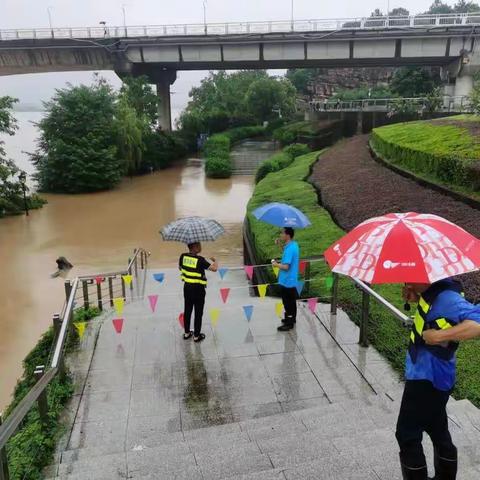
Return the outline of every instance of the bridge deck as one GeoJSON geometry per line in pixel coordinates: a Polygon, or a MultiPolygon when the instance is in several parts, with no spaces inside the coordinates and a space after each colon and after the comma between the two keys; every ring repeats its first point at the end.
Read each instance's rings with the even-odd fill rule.
{"type": "MultiPolygon", "coordinates": [[[[112,327],[112,314],[105,314],[91,362],[77,362],[76,376],[85,380],[78,385],[77,403],[72,408],[72,427],[57,463],[49,472],[51,477],[75,480],[128,478],[139,479],[309,479],[400,479],[394,433],[395,419],[402,387],[392,370],[373,348],[365,349],[357,345],[358,329],[343,313],[332,319],[325,304],[318,306],[317,317],[301,306],[296,329],[286,334],[276,332],[275,299],[250,297],[247,288],[232,289],[225,306],[220,299],[219,288],[246,284],[244,273],[230,271],[222,282],[214,275],[209,285],[204,328],[207,338],[201,345],[183,340],[177,318],[181,307],[180,287],[176,271],[170,270],[163,284],[155,283],[147,273],[146,294],[171,295],[159,297],[156,313],[152,314],[147,301],[139,300],[126,305],[124,331],[118,336],[112,327]],[[217,326],[211,327],[208,310],[217,306],[221,311],[217,326]],[[243,315],[242,305],[254,305],[250,323],[243,315]]],[[[480,415],[469,402],[452,402],[455,414],[452,430],[460,448],[464,480],[479,478],[480,415]]],[[[86,346],[93,343],[95,329],[92,324],[83,341],[86,346]]]]}

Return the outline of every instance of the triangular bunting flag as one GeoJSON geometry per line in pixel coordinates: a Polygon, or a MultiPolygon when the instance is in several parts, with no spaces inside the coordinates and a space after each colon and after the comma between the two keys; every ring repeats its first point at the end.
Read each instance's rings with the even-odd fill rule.
{"type": "Polygon", "coordinates": [[[229,269],[227,268],[219,268],[218,271],[221,279],[223,280],[225,276],[229,269]]]}
{"type": "Polygon", "coordinates": [[[318,301],[318,299],[316,298],[311,298],[307,300],[308,304],[308,307],[310,311],[314,314],[315,313],[318,301]]]}
{"type": "Polygon", "coordinates": [[[217,325],[220,313],[220,309],[216,308],[211,308],[210,311],[211,324],[214,328],[217,325]]]}
{"type": "Polygon", "coordinates": [[[276,278],[277,277],[278,279],[279,272],[279,268],[274,266],[272,266],[273,271],[276,278]]]}
{"type": "Polygon", "coordinates": [[[121,333],[123,328],[124,320],[123,318],[116,318],[118,319],[113,319],[112,321],[115,331],[119,334],[121,333]]]}
{"type": "Polygon", "coordinates": [[[247,276],[249,280],[252,280],[253,276],[254,267],[252,265],[248,265],[243,267],[247,276]]]}
{"type": "Polygon", "coordinates": [[[304,274],[306,269],[307,263],[309,262],[302,260],[299,264],[299,270],[301,274],[304,274]]]}
{"type": "Polygon", "coordinates": [[[267,289],[268,284],[257,285],[259,295],[261,298],[265,297],[267,289]]]}
{"type": "Polygon", "coordinates": [[[247,305],[242,307],[244,311],[247,321],[250,321],[253,313],[254,306],[252,305],[247,305]]]}
{"type": "Polygon", "coordinates": [[[331,289],[333,286],[334,279],[332,275],[330,275],[325,278],[325,284],[327,289],[331,289]]]}
{"type": "Polygon", "coordinates": [[[113,299],[114,307],[118,315],[121,315],[123,312],[124,306],[124,302],[125,302],[124,298],[120,297],[121,298],[117,298],[113,299]]]}
{"type": "Polygon", "coordinates": [[[84,335],[86,327],[86,322],[74,322],[74,325],[78,333],[79,338],[82,339],[84,335]]]}
{"type": "Polygon", "coordinates": [[[127,285],[129,285],[131,284],[133,279],[132,275],[122,275],[122,278],[127,285]]]}
{"type": "Polygon", "coordinates": [[[154,280],[160,283],[162,283],[164,281],[165,275],[164,273],[155,273],[157,274],[153,274],[153,276],[154,280]]]}
{"type": "Polygon", "coordinates": [[[100,284],[104,281],[104,277],[98,276],[96,277],[95,278],[95,282],[98,286],[100,284]]]}
{"type": "Polygon", "coordinates": [[[158,299],[158,295],[149,295],[148,297],[150,305],[153,314],[155,311],[158,299]]]}
{"type": "Polygon", "coordinates": [[[280,319],[283,315],[283,311],[284,309],[283,304],[282,302],[278,302],[277,304],[276,302],[275,309],[276,314],[280,319]]]}
{"type": "Polygon", "coordinates": [[[179,323],[182,328],[184,328],[185,325],[184,320],[184,313],[180,313],[178,319],[179,323]]]}
{"type": "Polygon", "coordinates": [[[223,301],[223,303],[226,303],[227,300],[230,292],[230,288],[221,288],[220,291],[221,297],[223,301]]]}
{"type": "Polygon", "coordinates": [[[300,296],[303,290],[305,282],[303,281],[298,281],[296,287],[299,296],[300,296]]]}

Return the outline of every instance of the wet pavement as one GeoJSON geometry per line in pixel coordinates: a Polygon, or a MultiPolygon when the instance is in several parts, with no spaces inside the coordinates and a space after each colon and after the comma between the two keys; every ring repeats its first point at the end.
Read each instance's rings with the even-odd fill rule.
{"type": "MultiPolygon", "coordinates": [[[[155,313],[151,312],[147,298],[127,304],[123,316],[125,321],[122,333],[117,335],[112,326],[113,314],[105,314],[93,355],[90,360],[87,352],[94,343],[95,323],[90,327],[84,340],[85,350],[76,363],[77,396],[72,408],[73,423],[57,463],[49,472],[71,480],[131,478],[152,479],[327,479],[399,479],[394,429],[402,387],[396,375],[375,350],[358,347],[358,329],[342,312],[331,318],[327,305],[317,305],[317,317],[301,304],[296,329],[286,333],[276,332],[279,320],[275,312],[276,299],[251,297],[243,270],[230,270],[222,282],[217,275],[210,275],[204,324],[206,340],[198,344],[183,340],[178,320],[182,305],[178,271],[168,270],[162,284],[153,281],[151,272],[147,273],[146,295],[159,295],[155,313]],[[209,312],[213,307],[220,310],[218,321],[213,327],[209,312]],[[250,322],[246,318],[242,308],[247,305],[255,307],[250,322]],[[219,288],[231,288],[227,303],[222,302],[219,288]]],[[[458,416],[452,426],[454,436],[469,454],[465,459],[465,479],[478,478],[480,432],[474,423],[475,411],[470,411],[466,417],[458,416]]]]}

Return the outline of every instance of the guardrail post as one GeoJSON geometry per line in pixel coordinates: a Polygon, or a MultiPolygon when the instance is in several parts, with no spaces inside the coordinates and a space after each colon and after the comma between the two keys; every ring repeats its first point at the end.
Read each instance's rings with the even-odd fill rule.
{"type": "Polygon", "coordinates": [[[141,264],[141,269],[143,270],[145,268],[146,260],[146,255],[144,251],[142,251],[141,254],[140,258],[141,264]]]}
{"type": "Polygon", "coordinates": [[[122,297],[123,297],[125,301],[126,299],[126,291],[125,282],[123,278],[123,276],[121,276],[121,281],[122,293],[122,297]]]}
{"type": "Polygon", "coordinates": [[[108,279],[109,297],[110,301],[110,305],[112,308],[114,304],[113,301],[113,279],[114,278],[110,277],[108,279]]]}
{"type": "MultiPolygon", "coordinates": [[[[48,422],[48,405],[47,400],[46,389],[44,389],[37,399],[38,408],[41,422],[45,426],[48,422]]],[[[37,382],[42,378],[44,374],[45,366],[41,365],[37,366],[34,372],[34,375],[37,382]]]]}
{"type": "Polygon", "coordinates": [[[334,273],[333,274],[333,281],[331,291],[331,308],[330,312],[333,316],[337,314],[338,294],[338,274],[334,273]]]}
{"type": "Polygon", "coordinates": [[[55,337],[55,339],[57,339],[60,331],[62,322],[59,314],[54,314],[52,317],[53,326],[55,337]]]}
{"type": "Polygon", "coordinates": [[[101,286],[101,282],[98,282],[96,286],[97,286],[97,298],[98,308],[101,310],[99,311],[103,311],[102,291],[101,286]]]}
{"type": "MultiPolygon", "coordinates": [[[[10,479],[8,466],[8,461],[5,448],[1,448],[3,449],[0,449],[0,480],[8,480],[10,479]]],[[[0,426],[2,423],[2,415],[0,412],[0,426]]]]}
{"type": "Polygon", "coordinates": [[[72,288],[71,282],[72,281],[68,280],[64,283],[66,298],[67,303],[68,301],[68,300],[70,296],[72,288]]]}
{"type": "Polygon", "coordinates": [[[83,280],[82,283],[83,294],[84,304],[84,308],[87,309],[89,308],[89,301],[88,284],[86,280],[83,280]]]}
{"type": "Polygon", "coordinates": [[[366,292],[362,290],[362,308],[360,324],[360,331],[359,344],[364,347],[368,347],[368,331],[369,311],[370,295],[366,292]]]}
{"type": "Polygon", "coordinates": [[[304,290],[307,297],[308,297],[310,292],[311,268],[311,262],[307,262],[305,268],[305,281],[304,290]]]}

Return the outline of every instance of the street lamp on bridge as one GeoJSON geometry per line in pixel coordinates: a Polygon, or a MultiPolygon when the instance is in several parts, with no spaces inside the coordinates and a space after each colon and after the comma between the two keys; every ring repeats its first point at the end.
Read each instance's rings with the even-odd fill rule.
{"type": "Polygon", "coordinates": [[[53,9],[52,5],[47,7],[47,12],[48,16],[49,24],[50,29],[52,38],[54,37],[53,29],[53,25],[51,12],[53,9]]]}
{"type": "Polygon", "coordinates": [[[24,207],[25,212],[26,216],[29,216],[29,212],[26,194],[27,187],[26,185],[27,175],[25,171],[21,171],[19,174],[19,181],[21,185],[23,193],[24,207]]]}
{"type": "Polygon", "coordinates": [[[207,0],[203,0],[203,8],[204,32],[206,36],[208,32],[207,28],[207,24],[206,9],[207,0]]]}

